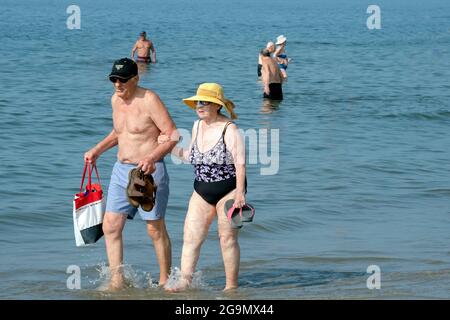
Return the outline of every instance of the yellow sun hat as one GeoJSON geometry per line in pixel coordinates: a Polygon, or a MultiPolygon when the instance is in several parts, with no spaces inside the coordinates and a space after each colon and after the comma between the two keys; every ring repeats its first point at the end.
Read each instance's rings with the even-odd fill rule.
{"type": "Polygon", "coordinates": [[[196,95],[182,100],[184,103],[193,109],[197,109],[196,108],[197,101],[206,101],[218,104],[226,108],[232,119],[237,119],[237,116],[234,111],[235,106],[233,102],[229,100],[224,97],[223,90],[222,86],[216,83],[204,83],[199,85],[196,95]]]}

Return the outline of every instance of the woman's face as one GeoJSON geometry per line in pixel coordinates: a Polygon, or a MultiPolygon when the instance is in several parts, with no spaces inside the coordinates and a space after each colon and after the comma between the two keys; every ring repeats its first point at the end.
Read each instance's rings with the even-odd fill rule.
{"type": "Polygon", "coordinates": [[[220,105],[211,102],[203,101],[197,101],[196,107],[196,111],[199,118],[203,120],[211,120],[216,118],[220,105]]]}

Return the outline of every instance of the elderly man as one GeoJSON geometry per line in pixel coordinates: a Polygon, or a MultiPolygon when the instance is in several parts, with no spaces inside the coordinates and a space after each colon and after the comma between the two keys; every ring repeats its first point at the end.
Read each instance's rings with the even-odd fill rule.
{"type": "Polygon", "coordinates": [[[142,219],[146,221],[148,233],[153,242],[160,269],[159,285],[164,285],[169,275],[171,264],[171,244],[166,228],[164,219],[169,193],[169,178],[163,158],[175,145],[176,141],[165,144],[158,144],[157,139],[160,133],[171,133],[175,131],[176,127],[163,103],[155,92],[138,86],[139,78],[137,64],[130,59],[125,58],[115,61],[109,78],[113,84],[115,91],[111,100],[112,107],[113,129],[106,137],[84,155],[86,162],[94,163],[101,154],[114,146],[118,146],[118,160],[114,166],[108,191],[106,210],[103,223],[103,229],[105,236],[106,248],[111,274],[110,289],[120,289],[124,283],[124,278],[122,270],[123,262],[123,248],[122,233],[127,217],[132,219],[138,211],[142,219]],[[148,212],[141,207],[136,208],[128,201],[126,192],[130,169],[139,168],[145,174],[152,174],[157,187],[156,202],[152,210],[148,212]]]}
{"type": "Polygon", "coordinates": [[[156,51],[152,42],[152,41],[146,38],[146,33],[147,32],[143,31],[140,33],[140,37],[136,42],[132,50],[131,55],[131,56],[134,61],[134,56],[136,51],[137,51],[138,58],[137,56],[137,62],[149,63],[151,62],[156,63],[156,51]],[[150,58],[150,50],[152,54],[150,58]]]}
{"type": "MultiPolygon", "coordinates": [[[[261,71],[262,67],[262,58],[261,51],[258,56],[258,62],[257,73],[258,77],[261,77],[262,75],[261,71]]],[[[275,44],[271,41],[267,43],[266,48],[267,49],[268,49],[270,54],[272,54],[275,50],[275,44]]]]}
{"type": "Polygon", "coordinates": [[[282,75],[277,63],[270,55],[270,51],[266,48],[261,50],[262,68],[262,80],[264,87],[264,92],[263,97],[273,100],[283,100],[282,84],[283,80],[282,75]]]}

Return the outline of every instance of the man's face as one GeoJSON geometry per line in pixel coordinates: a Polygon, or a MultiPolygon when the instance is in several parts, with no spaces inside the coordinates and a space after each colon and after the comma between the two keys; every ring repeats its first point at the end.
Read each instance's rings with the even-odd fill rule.
{"type": "Polygon", "coordinates": [[[126,98],[132,94],[135,90],[137,86],[139,78],[139,76],[135,76],[127,80],[122,79],[118,78],[112,77],[111,81],[113,81],[113,85],[115,89],[115,92],[117,96],[122,98],[126,98]]]}

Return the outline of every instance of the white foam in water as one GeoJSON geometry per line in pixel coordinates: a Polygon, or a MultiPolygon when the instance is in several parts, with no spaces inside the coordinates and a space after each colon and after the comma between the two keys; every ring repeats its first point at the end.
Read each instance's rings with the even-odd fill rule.
{"type": "MultiPolygon", "coordinates": [[[[159,283],[153,281],[151,274],[148,272],[141,272],[134,270],[131,265],[122,265],[121,268],[122,268],[125,280],[125,287],[132,288],[139,288],[141,289],[146,287],[157,288],[159,283]]],[[[95,285],[99,282],[100,283],[96,290],[101,291],[107,291],[109,287],[109,283],[111,276],[109,268],[105,263],[101,263],[96,269],[99,274],[99,278],[94,280],[90,280],[91,284],[95,285]]]]}
{"type": "MultiPolygon", "coordinates": [[[[181,270],[177,267],[171,269],[171,272],[164,288],[167,289],[171,290],[175,290],[179,289],[182,284],[181,275],[181,270]]],[[[194,289],[206,288],[206,284],[203,281],[202,272],[198,271],[193,274],[193,278],[189,288],[194,289]]]]}
{"type": "Polygon", "coordinates": [[[109,279],[109,269],[107,265],[106,267],[106,263],[102,262],[104,263],[99,264],[96,270],[99,274],[99,278],[98,279],[90,280],[89,282],[94,285],[96,285],[99,281],[100,283],[96,290],[101,291],[105,291],[108,289],[109,279]]]}
{"type": "Polygon", "coordinates": [[[150,273],[147,273],[146,278],[146,282],[148,285],[148,287],[153,288],[159,288],[159,284],[158,281],[154,281],[152,278],[150,273]]]}

